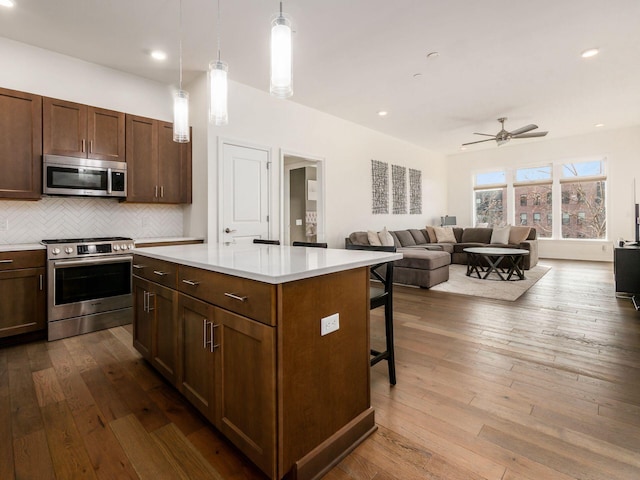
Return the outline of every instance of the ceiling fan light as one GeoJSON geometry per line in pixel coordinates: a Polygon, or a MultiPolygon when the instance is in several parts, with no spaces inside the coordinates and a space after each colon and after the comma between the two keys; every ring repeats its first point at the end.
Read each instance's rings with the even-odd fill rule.
{"type": "Polygon", "coordinates": [[[228,80],[227,76],[228,70],[228,65],[220,60],[210,62],[208,71],[210,100],[209,105],[209,121],[217,126],[228,125],[228,80]]]}
{"type": "Polygon", "coordinates": [[[174,106],[173,110],[174,114],[173,125],[173,141],[179,143],[187,143],[190,141],[189,124],[189,93],[183,90],[177,90],[174,94],[174,106]]]}
{"type": "MultiPolygon", "coordinates": [[[[278,98],[287,98],[293,95],[292,78],[292,37],[291,22],[280,12],[272,22],[271,35],[271,71],[270,94],[278,98]]],[[[282,2],[280,6],[282,11],[282,2]]]]}

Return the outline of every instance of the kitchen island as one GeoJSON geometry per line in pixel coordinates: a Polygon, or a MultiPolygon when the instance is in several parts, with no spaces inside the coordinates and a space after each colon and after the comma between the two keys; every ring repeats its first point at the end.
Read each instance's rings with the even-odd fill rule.
{"type": "Polygon", "coordinates": [[[231,441],[270,478],[312,479],[320,477],[376,429],[370,402],[369,335],[369,265],[399,259],[401,254],[392,253],[262,245],[228,245],[203,244],[147,248],[134,251],[134,347],[231,441]]]}

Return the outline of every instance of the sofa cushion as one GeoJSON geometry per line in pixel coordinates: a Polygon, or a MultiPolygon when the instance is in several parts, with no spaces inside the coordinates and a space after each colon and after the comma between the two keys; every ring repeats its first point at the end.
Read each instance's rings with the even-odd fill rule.
{"type": "Polygon", "coordinates": [[[379,238],[379,236],[377,232],[373,231],[369,230],[371,231],[367,231],[367,234],[369,245],[376,246],[381,246],[382,244],[379,238]]]}
{"type": "Polygon", "coordinates": [[[485,247],[489,246],[485,243],[475,242],[463,242],[465,243],[460,243],[453,245],[453,252],[458,253],[467,253],[463,251],[466,248],[485,247]]]}
{"type": "Polygon", "coordinates": [[[490,243],[491,239],[492,232],[493,228],[465,228],[462,234],[461,243],[481,243],[486,244],[490,243]]]}
{"type": "Polygon", "coordinates": [[[430,243],[435,243],[437,242],[437,238],[433,226],[427,226],[426,225],[425,230],[427,234],[427,237],[430,243]]]}
{"type": "Polygon", "coordinates": [[[413,237],[415,242],[415,244],[422,244],[429,243],[429,242],[428,238],[426,238],[421,230],[415,229],[409,229],[409,231],[413,237]]]}
{"type": "Polygon", "coordinates": [[[442,251],[437,251],[422,249],[409,248],[407,249],[399,248],[398,251],[403,253],[403,259],[395,261],[394,266],[399,267],[422,269],[432,270],[451,264],[451,257],[449,253],[442,251]]]}
{"type": "Polygon", "coordinates": [[[357,245],[369,245],[369,242],[367,232],[354,232],[349,235],[349,239],[352,244],[357,245]]]}
{"type": "Polygon", "coordinates": [[[509,239],[509,244],[513,244],[518,245],[527,239],[530,233],[531,227],[521,226],[514,226],[510,228],[509,239]]]}
{"type": "Polygon", "coordinates": [[[394,239],[394,238],[391,234],[387,229],[387,227],[384,227],[382,231],[378,233],[379,238],[383,246],[392,246],[396,245],[394,239]]]}
{"type": "Polygon", "coordinates": [[[398,231],[394,231],[395,235],[398,240],[400,244],[399,246],[409,246],[416,245],[414,238],[411,233],[407,230],[400,230],[398,231]]]}
{"type": "Polygon", "coordinates": [[[437,239],[437,243],[457,243],[452,227],[433,227],[437,239]]]}
{"type": "Polygon", "coordinates": [[[491,237],[490,243],[496,245],[505,245],[509,244],[509,237],[511,226],[507,226],[505,227],[495,227],[492,232],[491,237]]]}

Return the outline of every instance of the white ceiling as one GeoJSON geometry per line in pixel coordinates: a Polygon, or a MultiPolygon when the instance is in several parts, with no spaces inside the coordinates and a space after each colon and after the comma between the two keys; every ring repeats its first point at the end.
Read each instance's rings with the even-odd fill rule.
{"type": "MultiPolygon", "coordinates": [[[[461,143],[483,139],[472,132],[498,133],[497,117],[508,116],[507,131],[532,123],[549,132],[548,139],[597,131],[593,124],[604,123],[603,130],[640,125],[640,1],[636,0],[372,0],[284,0],[284,11],[293,19],[294,31],[294,97],[289,99],[436,151],[458,154],[461,143]],[[588,60],[580,57],[581,51],[598,46],[601,54],[588,60]],[[378,110],[388,110],[388,117],[378,117],[378,110]],[[436,51],[441,55],[428,59],[426,54],[436,51]]],[[[178,82],[179,0],[17,0],[14,9],[0,8],[0,34],[5,37],[173,85],[178,82]],[[170,57],[163,63],[152,61],[147,52],[156,48],[166,49],[170,57]]],[[[269,22],[278,9],[277,0],[220,0],[222,57],[229,65],[229,79],[266,91],[269,87],[269,22]]],[[[183,0],[183,58],[186,82],[205,70],[216,53],[216,0],[183,0]]],[[[498,148],[492,141],[468,149],[498,148]]],[[[522,139],[511,143],[540,142],[546,139],[522,139]]]]}

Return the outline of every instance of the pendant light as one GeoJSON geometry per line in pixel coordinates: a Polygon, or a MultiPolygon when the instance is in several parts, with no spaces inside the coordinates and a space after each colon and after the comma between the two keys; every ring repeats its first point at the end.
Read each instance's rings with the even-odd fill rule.
{"type": "Polygon", "coordinates": [[[292,80],[292,37],[291,22],[282,14],[282,2],[280,2],[280,11],[272,22],[271,35],[271,74],[270,91],[271,95],[280,98],[287,98],[293,95],[292,80]]]}
{"type": "Polygon", "coordinates": [[[182,0],[180,0],[179,25],[179,69],[180,73],[179,82],[179,88],[174,94],[174,102],[173,141],[180,143],[187,143],[190,141],[189,122],[189,95],[187,91],[182,90],[182,0]]]}
{"type": "Polygon", "coordinates": [[[227,103],[228,93],[228,84],[227,79],[228,65],[220,60],[220,0],[218,0],[217,23],[217,60],[210,62],[208,71],[209,93],[209,121],[217,126],[228,125],[228,107],[227,103]]]}

